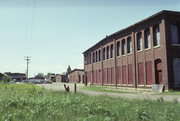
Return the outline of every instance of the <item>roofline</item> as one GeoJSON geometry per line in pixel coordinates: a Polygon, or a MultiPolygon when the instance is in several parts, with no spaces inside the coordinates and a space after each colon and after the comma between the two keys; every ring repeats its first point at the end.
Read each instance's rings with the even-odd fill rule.
{"type": "Polygon", "coordinates": [[[84,69],[73,69],[72,71],[67,74],[69,74],[75,71],[84,71],[84,69]]]}
{"type": "Polygon", "coordinates": [[[180,12],[167,10],[163,10],[150,16],[140,21],[135,23],[136,24],[133,24],[125,28],[120,30],[121,31],[118,31],[108,36],[107,36],[98,42],[96,44],[92,46],[82,53],[83,55],[85,53],[94,47],[98,45],[98,44],[111,37],[114,35],[115,35],[126,30],[134,27],[137,26],[137,25],[142,23],[146,21],[161,15],[164,13],[179,13],[180,15],[180,12]]]}

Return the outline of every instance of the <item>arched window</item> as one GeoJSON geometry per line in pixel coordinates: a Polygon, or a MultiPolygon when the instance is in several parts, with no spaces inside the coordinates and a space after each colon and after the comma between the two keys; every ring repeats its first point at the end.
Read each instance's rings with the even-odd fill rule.
{"type": "Polygon", "coordinates": [[[103,60],[107,59],[106,58],[106,48],[103,48],[103,60]]]}
{"type": "Polygon", "coordinates": [[[95,63],[95,52],[93,52],[93,63],[95,63]]]}
{"type": "Polygon", "coordinates": [[[101,50],[99,50],[98,53],[99,57],[99,61],[101,61],[101,50]]]}
{"type": "Polygon", "coordinates": [[[154,34],[153,38],[154,42],[153,40],[154,44],[152,45],[156,46],[159,46],[160,44],[160,32],[159,25],[155,25],[153,28],[153,36],[154,34]]]}
{"type": "Polygon", "coordinates": [[[98,52],[96,50],[96,62],[98,62],[98,52]]]}
{"type": "Polygon", "coordinates": [[[132,53],[132,42],[131,37],[128,37],[127,40],[127,53],[132,53]]]}
{"type": "Polygon", "coordinates": [[[126,53],[126,46],[125,39],[123,39],[122,42],[122,55],[125,55],[126,53]]]}
{"type": "Polygon", "coordinates": [[[106,59],[109,59],[109,46],[107,46],[106,51],[106,59]]]}
{"type": "Polygon", "coordinates": [[[113,53],[114,49],[113,48],[113,44],[111,44],[110,49],[110,58],[113,58],[113,53]]]}
{"type": "Polygon", "coordinates": [[[144,45],[145,49],[150,48],[151,44],[150,35],[150,29],[149,28],[145,30],[144,35],[144,45]]]}
{"type": "Polygon", "coordinates": [[[140,31],[137,35],[137,51],[143,50],[142,49],[142,33],[140,31]]]}
{"type": "Polygon", "coordinates": [[[91,52],[89,55],[89,62],[91,65],[91,52]]]}
{"type": "Polygon", "coordinates": [[[120,56],[120,41],[118,41],[117,44],[117,56],[120,56]]]}

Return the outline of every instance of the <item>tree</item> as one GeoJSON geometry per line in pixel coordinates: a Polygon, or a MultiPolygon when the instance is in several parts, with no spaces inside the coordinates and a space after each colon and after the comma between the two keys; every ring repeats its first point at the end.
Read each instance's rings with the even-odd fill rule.
{"type": "Polygon", "coordinates": [[[48,71],[47,75],[45,75],[46,80],[49,76],[50,75],[52,74],[49,72],[48,71]]]}
{"type": "Polygon", "coordinates": [[[71,71],[71,69],[70,64],[67,69],[66,75],[67,73],[68,75],[71,71]]]}
{"type": "Polygon", "coordinates": [[[44,79],[45,77],[46,76],[42,73],[38,73],[35,77],[37,79],[44,79]]]}
{"type": "Polygon", "coordinates": [[[2,83],[6,83],[10,82],[10,77],[8,76],[3,76],[2,81],[2,83]]]}

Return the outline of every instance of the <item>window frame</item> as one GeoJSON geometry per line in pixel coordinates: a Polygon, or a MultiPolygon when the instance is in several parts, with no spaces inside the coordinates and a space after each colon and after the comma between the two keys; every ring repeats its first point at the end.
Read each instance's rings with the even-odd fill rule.
{"type": "Polygon", "coordinates": [[[107,61],[110,57],[109,54],[110,56],[109,51],[110,49],[109,48],[111,47],[107,46],[106,49],[106,57],[107,61]]]}
{"type": "Polygon", "coordinates": [[[144,48],[146,49],[150,49],[151,47],[151,36],[150,29],[148,27],[146,30],[145,28],[144,35],[144,48]]]}
{"type": "Polygon", "coordinates": [[[160,32],[160,28],[159,24],[157,24],[153,26],[153,45],[154,47],[158,47],[162,44],[160,44],[161,42],[160,43],[161,39],[160,32]],[[158,28],[158,33],[159,33],[157,37],[157,34],[156,29],[158,28]],[[159,40],[158,38],[159,35],[159,40]]]}
{"type": "Polygon", "coordinates": [[[110,58],[113,58],[114,56],[114,45],[112,43],[110,46],[110,58]]]}
{"type": "Polygon", "coordinates": [[[121,51],[121,55],[126,55],[126,40],[124,39],[122,39],[122,44],[121,51]]]}
{"type": "Polygon", "coordinates": [[[117,52],[116,53],[118,58],[121,54],[121,45],[119,40],[116,44],[117,48],[117,52]],[[118,45],[119,43],[119,47],[118,45]]]}
{"type": "Polygon", "coordinates": [[[170,33],[171,35],[170,34],[171,38],[171,44],[174,45],[180,45],[180,22],[179,24],[177,23],[175,24],[170,24],[170,33]],[[177,32],[177,42],[179,43],[173,43],[172,32],[172,27],[171,29],[172,26],[176,26],[177,32]]]}
{"type": "Polygon", "coordinates": [[[138,32],[136,36],[136,41],[137,47],[137,51],[142,51],[143,49],[143,47],[142,44],[143,46],[142,41],[143,41],[142,38],[142,32],[138,32]]]}
{"type": "Polygon", "coordinates": [[[127,39],[127,54],[131,54],[132,52],[132,39],[130,35],[127,39]]]}

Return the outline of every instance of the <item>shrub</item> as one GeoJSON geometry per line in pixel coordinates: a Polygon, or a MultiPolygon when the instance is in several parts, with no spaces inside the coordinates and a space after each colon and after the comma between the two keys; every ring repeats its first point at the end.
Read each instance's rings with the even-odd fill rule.
{"type": "Polygon", "coordinates": [[[2,83],[6,83],[10,82],[10,77],[8,76],[3,76],[2,80],[1,81],[2,83]]]}

